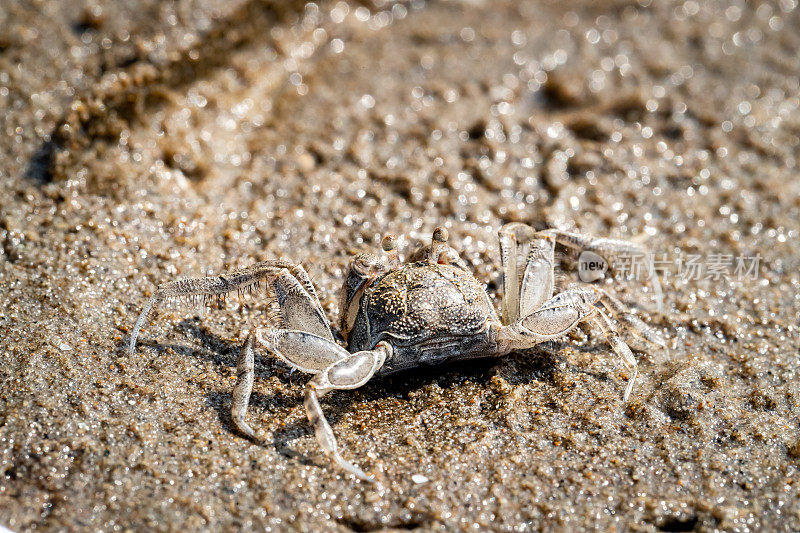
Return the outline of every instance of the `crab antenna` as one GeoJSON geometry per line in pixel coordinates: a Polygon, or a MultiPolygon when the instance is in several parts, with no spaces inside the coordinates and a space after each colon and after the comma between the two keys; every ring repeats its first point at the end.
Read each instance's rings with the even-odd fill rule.
{"type": "Polygon", "coordinates": [[[446,253],[447,246],[446,244],[449,238],[449,234],[447,229],[440,226],[435,229],[432,236],[431,254],[430,261],[433,263],[438,263],[441,256],[446,253]]]}
{"type": "Polygon", "coordinates": [[[387,255],[389,259],[389,267],[392,269],[396,269],[400,267],[401,263],[397,249],[398,240],[396,236],[392,234],[386,234],[381,241],[381,246],[383,250],[387,255]]]}

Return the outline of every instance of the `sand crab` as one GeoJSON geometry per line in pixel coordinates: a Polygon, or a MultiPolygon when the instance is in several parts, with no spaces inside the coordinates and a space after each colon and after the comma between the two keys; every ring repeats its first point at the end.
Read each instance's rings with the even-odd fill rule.
{"type": "Polygon", "coordinates": [[[217,296],[258,287],[262,282],[271,286],[280,309],[281,324],[277,327],[256,327],[248,334],[239,358],[231,408],[232,423],[243,434],[254,438],[255,434],[244,418],[253,386],[255,348],[264,348],[294,368],[314,375],[305,388],[305,409],[322,448],[342,469],[365,481],[375,480],[340,455],[334,435],[317,400],[329,391],[359,388],[372,378],[414,367],[437,365],[448,361],[501,356],[566,334],[583,321],[591,321],[600,328],[611,347],[631,372],[623,399],[628,400],[637,376],[637,363],[629,347],[618,334],[618,323],[624,324],[641,337],[666,349],[665,340],[600,287],[576,286],[554,295],[554,244],[599,253],[643,253],[642,246],[627,241],[594,237],[552,229],[537,232],[525,224],[514,223],[504,226],[499,233],[503,278],[502,310],[499,316],[483,287],[448,242],[448,231],[440,227],[434,231],[431,243],[416,250],[404,265],[400,260],[393,235],[382,240],[383,255],[359,254],[351,262],[342,291],[339,328],[348,348],[338,344],[309,277],[301,265],[277,260],[267,261],[221,275],[173,281],[160,284],[135,323],[128,348],[132,354],[139,331],[153,306],[172,298],[217,296]]]}

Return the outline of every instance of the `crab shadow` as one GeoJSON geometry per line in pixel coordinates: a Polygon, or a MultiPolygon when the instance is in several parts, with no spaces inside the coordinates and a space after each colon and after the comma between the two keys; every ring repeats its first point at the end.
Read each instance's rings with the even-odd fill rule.
{"type": "MultiPolygon", "coordinates": [[[[499,375],[512,386],[528,385],[535,382],[553,385],[557,380],[557,373],[581,373],[603,382],[614,381],[604,372],[597,372],[583,368],[570,361],[564,349],[573,345],[567,341],[549,341],[528,349],[515,351],[501,358],[494,357],[450,362],[442,365],[430,367],[420,367],[396,373],[370,382],[362,388],[367,400],[376,400],[388,394],[405,397],[433,383],[445,390],[460,386],[468,382],[485,387],[490,387],[492,378],[499,375]]],[[[593,343],[580,348],[584,351],[603,357],[606,352],[602,343],[593,343]]]]}
{"type": "MultiPolygon", "coordinates": [[[[191,357],[203,362],[210,362],[221,369],[225,368],[236,369],[241,343],[232,341],[214,333],[202,326],[200,317],[183,319],[174,326],[180,333],[188,338],[196,339],[200,343],[200,348],[182,344],[163,342],[142,336],[137,339],[137,347],[146,347],[155,352],[156,358],[171,350],[181,356],[191,357]]],[[[256,383],[276,376],[291,389],[287,392],[275,391],[271,394],[264,394],[254,390],[251,395],[248,410],[253,417],[267,413],[287,413],[302,403],[302,387],[305,381],[301,374],[279,360],[261,352],[257,352],[254,370],[256,383]]],[[[300,421],[288,424],[272,434],[271,442],[260,439],[251,439],[238,433],[232,422],[230,414],[230,404],[233,390],[232,383],[230,389],[213,391],[205,394],[205,405],[215,411],[222,426],[232,434],[260,445],[272,445],[278,452],[303,464],[316,464],[295,451],[288,445],[294,440],[312,434],[311,428],[300,421]]],[[[129,339],[125,338],[118,342],[115,353],[121,357],[127,350],[129,339]]],[[[335,417],[328,417],[332,422],[335,417]]]]}
{"type": "MultiPolygon", "coordinates": [[[[571,343],[564,341],[551,341],[527,350],[514,352],[505,357],[456,361],[437,366],[411,369],[373,380],[356,391],[334,391],[324,397],[322,401],[327,420],[333,426],[352,409],[354,402],[375,402],[388,395],[406,399],[418,390],[434,384],[445,390],[458,387],[468,382],[488,388],[493,376],[500,375],[512,386],[529,384],[534,382],[553,383],[557,372],[573,372],[586,374],[603,381],[612,380],[606,373],[590,371],[569,363],[563,349],[571,343]]],[[[280,390],[265,394],[256,390],[252,392],[248,408],[252,422],[270,412],[277,417],[286,415],[303,403],[303,392],[308,376],[299,372],[262,350],[256,353],[255,370],[256,381],[277,377],[285,386],[280,390]]],[[[168,350],[225,368],[235,369],[241,344],[215,334],[201,325],[199,317],[183,319],[175,326],[183,334],[200,342],[200,348],[140,338],[136,344],[154,349],[159,356],[168,350]]],[[[267,439],[241,437],[261,446],[271,446],[280,454],[306,465],[324,466],[292,449],[291,442],[314,434],[313,429],[304,416],[270,432],[267,439]]],[[[205,404],[216,412],[220,423],[232,434],[239,435],[230,416],[232,385],[229,390],[216,390],[206,394],[205,404]]],[[[603,349],[602,343],[593,343],[581,349],[602,355],[603,349]]],[[[118,346],[118,353],[123,353],[128,344],[123,339],[118,346]]],[[[258,435],[258,426],[252,425],[258,435]]]]}

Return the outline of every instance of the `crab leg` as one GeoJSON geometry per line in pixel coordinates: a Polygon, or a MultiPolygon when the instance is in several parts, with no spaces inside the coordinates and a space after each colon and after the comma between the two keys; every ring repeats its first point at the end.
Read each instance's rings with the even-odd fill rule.
{"type": "Polygon", "coordinates": [[[502,227],[499,233],[499,239],[503,277],[502,320],[504,325],[508,325],[517,321],[519,317],[519,275],[517,262],[518,256],[518,243],[521,238],[527,242],[534,230],[525,224],[513,223],[502,227]]]}
{"type": "Polygon", "coordinates": [[[324,313],[308,276],[302,266],[282,261],[271,261],[258,263],[249,267],[215,276],[179,280],[162,283],[148,301],[135,323],[130,339],[128,349],[129,354],[133,353],[138,335],[152,309],[166,300],[204,298],[215,296],[222,297],[233,291],[247,291],[259,288],[263,282],[269,281],[277,296],[284,322],[291,327],[311,331],[333,341],[328,321],[324,313]]]}
{"type": "Polygon", "coordinates": [[[600,293],[600,301],[609,312],[618,320],[624,323],[637,336],[647,341],[664,349],[667,359],[669,359],[669,351],[665,339],[654,329],[645,323],[639,318],[628,310],[626,306],[618,299],[611,295],[601,288],[596,288],[600,293]]]}
{"type": "Polygon", "coordinates": [[[588,318],[595,313],[596,309],[594,305],[598,298],[597,293],[592,289],[579,288],[566,291],[558,294],[532,313],[522,318],[515,323],[501,328],[498,339],[504,352],[529,348],[541,342],[558,338],[568,333],[580,322],[588,318]]]}
{"type": "MultiPolygon", "coordinates": [[[[552,229],[548,229],[544,232],[551,234],[559,244],[581,251],[592,251],[601,254],[618,255],[622,254],[647,256],[647,249],[643,245],[625,240],[593,237],[583,234],[552,229]]],[[[648,275],[652,284],[658,311],[663,313],[663,295],[659,279],[652,262],[648,266],[648,275]]]]}
{"type": "Polygon", "coordinates": [[[600,327],[604,334],[607,341],[614,351],[622,360],[625,365],[631,370],[632,374],[629,378],[627,386],[623,396],[623,401],[627,402],[632,391],[638,374],[638,365],[629,347],[620,337],[614,324],[605,313],[598,309],[597,315],[593,317],[593,322],[600,327]]]}
{"type": "Polygon", "coordinates": [[[303,331],[315,334],[332,342],[334,341],[329,322],[323,310],[309,278],[304,269],[298,265],[293,272],[282,270],[272,280],[272,284],[280,309],[283,322],[282,328],[303,331]]]}
{"type": "Polygon", "coordinates": [[[253,430],[245,421],[245,416],[250,397],[252,390],[254,379],[254,345],[257,332],[253,331],[248,336],[240,353],[237,366],[237,381],[232,394],[231,414],[234,425],[240,432],[251,438],[255,438],[255,434],[253,430]]]}
{"type": "Polygon", "coordinates": [[[629,348],[619,335],[616,326],[597,305],[604,296],[603,292],[597,289],[588,287],[568,290],[557,295],[549,300],[535,312],[521,319],[513,325],[500,327],[497,338],[502,352],[529,348],[541,342],[557,338],[566,334],[581,322],[591,320],[601,328],[609,344],[615,352],[633,372],[623,398],[627,402],[637,375],[637,364],[629,348]]]}
{"type": "Polygon", "coordinates": [[[242,433],[254,439],[255,434],[244,418],[252,389],[254,374],[254,343],[265,347],[292,367],[316,375],[308,384],[305,393],[305,407],[309,420],[314,427],[317,439],[324,451],[331,456],[338,465],[348,472],[365,481],[375,481],[359,468],[341,457],[333,431],[325,418],[318,400],[325,394],[333,390],[355,389],[364,385],[382,366],[391,353],[391,347],[386,342],[379,342],[375,349],[351,354],[336,344],[318,336],[306,332],[269,329],[257,329],[248,336],[239,358],[236,384],[234,388],[231,409],[232,423],[242,433]]]}
{"type": "Polygon", "coordinates": [[[554,286],[554,240],[548,235],[537,234],[531,241],[526,264],[522,279],[519,301],[519,312],[522,317],[528,315],[537,309],[553,296],[554,286]]]}
{"type": "Polygon", "coordinates": [[[350,356],[348,351],[334,342],[325,338],[305,331],[265,328],[256,328],[256,341],[290,366],[305,373],[317,374],[325,370],[334,364],[350,356]]]}
{"type": "Polygon", "coordinates": [[[245,421],[245,415],[251,394],[254,376],[254,349],[256,344],[267,349],[291,367],[307,373],[317,374],[327,369],[336,363],[350,357],[350,353],[332,341],[308,332],[277,329],[257,328],[249,334],[238,359],[237,372],[237,381],[234,387],[231,414],[234,425],[240,432],[252,438],[256,437],[253,430],[245,421]]]}
{"type": "Polygon", "coordinates": [[[391,348],[386,342],[381,342],[372,350],[358,352],[341,361],[334,364],[311,380],[307,386],[305,394],[305,407],[309,420],[314,427],[317,440],[325,452],[344,470],[365,481],[374,482],[374,477],[368,475],[355,465],[342,458],[338,450],[337,442],[332,430],[324,415],[318,400],[322,396],[332,390],[343,390],[354,389],[362,386],[381,368],[385,361],[391,354],[391,348]]]}

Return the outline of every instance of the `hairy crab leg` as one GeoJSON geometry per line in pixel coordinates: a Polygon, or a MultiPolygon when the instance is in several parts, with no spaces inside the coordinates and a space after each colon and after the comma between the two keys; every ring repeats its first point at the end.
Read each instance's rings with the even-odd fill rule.
{"type": "Polygon", "coordinates": [[[223,297],[233,291],[249,291],[260,288],[262,283],[270,282],[279,300],[287,301],[291,309],[282,310],[283,319],[291,323],[301,323],[327,338],[333,339],[329,325],[315,292],[310,294],[307,288],[314,289],[302,266],[283,261],[269,260],[245,268],[214,276],[176,280],[160,284],[145,306],[137,319],[129,340],[128,351],[132,355],[140,331],[152,310],[164,301],[200,298],[205,299],[212,296],[223,297]]]}

